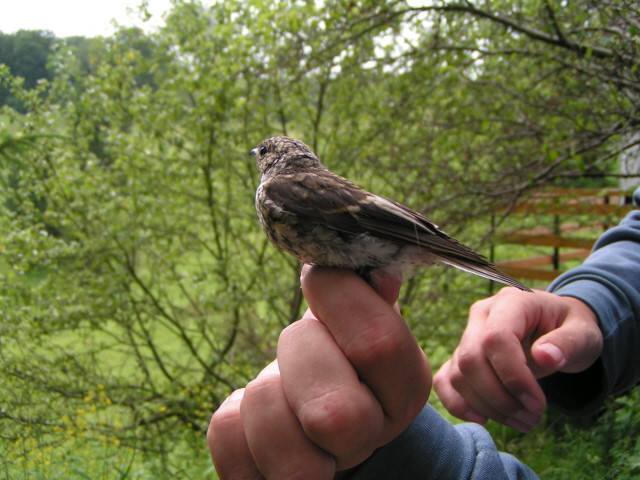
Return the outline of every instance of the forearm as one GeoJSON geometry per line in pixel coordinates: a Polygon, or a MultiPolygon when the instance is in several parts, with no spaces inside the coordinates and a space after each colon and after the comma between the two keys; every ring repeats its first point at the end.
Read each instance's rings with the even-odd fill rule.
{"type": "Polygon", "coordinates": [[[465,424],[454,426],[442,417],[435,409],[427,405],[409,428],[393,441],[377,450],[370,458],[348,476],[349,480],[396,479],[420,479],[457,480],[462,479],[485,480],[538,479],[535,473],[512,456],[498,452],[488,432],[482,427],[476,424],[465,424]]]}
{"type": "Polygon", "coordinates": [[[640,378],[640,260],[640,211],[634,211],[618,226],[603,235],[596,244],[593,252],[584,264],[559,277],[549,288],[556,294],[578,298],[590,307],[597,316],[604,340],[602,355],[588,370],[577,374],[558,373],[540,381],[551,405],[568,414],[580,415],[595,411],[608,395],[623,392],[637,383],[640,378]]]}

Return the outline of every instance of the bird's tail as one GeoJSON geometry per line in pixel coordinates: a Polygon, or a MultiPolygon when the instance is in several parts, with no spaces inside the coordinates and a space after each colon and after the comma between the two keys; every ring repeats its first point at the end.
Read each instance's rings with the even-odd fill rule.
{"type": "Polygon", "coordinates": [[[481,277],[507,285],[512,286],[527,292],[532,292],[532,290],[520,282],[500,271],[491,264],[487,262],[486,264],[477,264],[461,260],[462,259],[454,259],[439,257],[439,261],[446,264],[467,272],[477,275],[481,277]]]}

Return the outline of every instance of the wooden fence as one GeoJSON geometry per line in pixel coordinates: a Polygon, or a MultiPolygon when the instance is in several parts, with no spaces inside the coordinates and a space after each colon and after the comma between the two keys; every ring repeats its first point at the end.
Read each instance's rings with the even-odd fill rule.
{"type": "MultiPolygon", "coordinates": [[[[575,259],[584,259],[589,255],[594,243],[604,230],[618,223],[625,214],[632,209],[632,192],[615,189],[552,189],[538,192],[509,211],[511,215],[529,215],[538,218],[551,218],[550,224],[512,231],[499,232],[496,243],[528,246],[549,247],[549,253],[516,260],[503,260],[496,258],[495,246],[491,247],[490,258],[501,271],[517,278],[551,282],[563,272],[563,263],[575,259]]],[[[494,219],[505,212],[499,211],[494,213],[494,219]]]]}

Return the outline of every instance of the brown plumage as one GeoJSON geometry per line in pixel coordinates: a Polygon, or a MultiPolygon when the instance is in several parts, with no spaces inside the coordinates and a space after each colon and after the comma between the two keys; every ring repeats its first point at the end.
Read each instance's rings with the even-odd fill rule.
{"type": "Polygon", "coordinates": [[[527,287],[494,267],[485,258],[443,232],[427,218],[403,205],[368,192],[325,168],[308,146],[301,141],[286,137],[274,137],[266,140],[252,150],[262,174],[261,181],[256,193],[256,207],[262,227],[273,244],[304,262],[324,266],[352,269],[374,282],[379,274],[402,276],[414,265],[430,265],[438,261],[486,278],[527,291],[527,287]]]}

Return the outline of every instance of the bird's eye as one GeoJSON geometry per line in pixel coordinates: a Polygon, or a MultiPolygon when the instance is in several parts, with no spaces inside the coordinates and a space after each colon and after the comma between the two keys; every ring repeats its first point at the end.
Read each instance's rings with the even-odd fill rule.
{"type": "Polygon", "coordinates": [[[265,155],[267,152],[267,148],[264,146],[260,146],[259,150],[259,154],[261,155],[265,155]]]}

